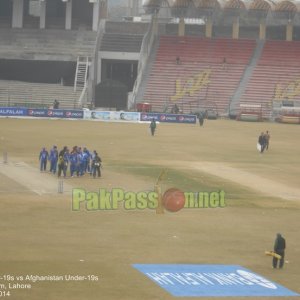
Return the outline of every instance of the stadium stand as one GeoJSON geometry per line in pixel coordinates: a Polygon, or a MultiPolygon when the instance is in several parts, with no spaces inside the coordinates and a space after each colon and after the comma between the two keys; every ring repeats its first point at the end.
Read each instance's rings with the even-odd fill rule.
{"type": "MultiPolygon", "coordinates": [[[[38,72],[47,73],[47,69],[38,69],[37,61],[44,62],[53,62],[57,65],[60,63],[74,63],[74,71],[76,68],[76,61],[79,56],[87,57],[91,57],[94,50],[96,39],[96,32],[91,31],[71,30],[62,30],[46,29],[46,30],[22,28],[23,29],[14,29],[0,28],[1,45],[0,50],[0,58],[2,69],[0,71],[1,85],[0,102],[1,106],[11,105],[34,106],[48,107],[52,105],[54,99],[57,98],[61,103],[61,108],[72,108],[77,107],[80,95],[80,90],[75,93],[73,87],[74,79],[65,86],[60,83],[58,79],[56,84],[48,82],[23,82],[16,78],[20,76],[30,78],[34,77],[33,72],[38,72]],[[20,61],[19,67],[23,75],[18,72],[17,61],[20,61]],[[13,76],[15,71],[15,78],[8,78],[13,76]],[[26,66],[27,70],[23,68],[26,66]]],[[[53,78],[58,76],[53,74],[53,78]]]]}
{"type": "Polygon", "coordinates": [[[69,86],[62,86],[58,84],[34,83],[30,83],[18,81],[0,80],[0,106],[15,106],[37,108],[48,108],[52,106],[55,98],[60,102],[60,108],[66,108],[71,109],[79,107],[78,101],[81,92],[74,92],[74,88],[69,86]]]}
{"type": "Polygon", "coordinates": [[[235,40],[227,38],[209,39],[204,38],[187,36],[183,37],[169,36],[160,37],[159,45],[154,63],[150,73],[143,100],[151,104],[154,111],[163,111],[166,106],[177,104],[183,113],[188,113],[199,110],[208,109],[214,109],[221,115],[227,114],[230,101],[240,81],[246,66],[249,62],[255,48],[256,44],[255,40],[235,40]],[[177,57],[181,58],[179,62],[175,61],[177,57]]]}
{"type": "MultiPolygon", "coordinates": [[[[247,115],[250,107],[261,107],[258,117],[270,118],[275,107],[281,107],[283,100],[300,101],[300,46],[300,42],[289,41],[300,37],[300,27],[292,21],[297,8],[282,1],[270,4],[253,1],[246,6],[240,1],[226,1],[222,5],[217,1],[205,3],[200,1],[195,7],[195,1],[174,1],[169,3],[149,0],[144,3],[144,10],[153,15],[137,22],[131,17],[116,21],[107,20],[105,1],[73,0],[74,7],[69,6],[70,2],[58,0],[51,1],[52,8],[41,1],[24,1],[23,19],[18,17],[23,13],[6,0],[0,15],[0,105],[16,104],[33,105],[51,106],[53,99],[58,98],[62,107],[74,108],[86,103],[95,105],[97,96],[95,87],[106,81],[118,81],[127,87],[124,108],[129,102],[128,109],[134,109],[139,104],[148,103],[153,111],[166,111],[176,104],[182,112],[187,113],[205,110],[214,111],[219,115],[232,116],[230,111],[242,107],[247,107],[247,115]],[[246,8],[250,17],[246,22],[233,22],[246,8]],[[221,9],[224,14],[222,21],[212,11],[221,9]],[[275,12],[267,24],[264,19],[271,10],[275,12]],[[48,69],[49,77],[42,76],[49,65],[53,67],[48,69]],[[211,17],[213,21],[211,31],[207,22],[211,17]],[[73,92],[78,87],[82,89],[84,93],[73,92]],[[17,67],[28,72],[18,73],[17,67]],[[65,77],[65,69],[69,71],[65,77]],[[277,17],[280,21],[274,22],[277,17]]],[[[102,101],[98,101],[96,105],[101,106],[102,101]]]]}
{"type": "Polygon", "coordinates": [[[92,31],[57,30],[49,29],[44,30],[36,29],[29,29],[25,28],[19,29],[13,29],[1,28],[0,31],[1,42],[0,53],[0,58],[11,59],[47,59],[51,60],[55,59],[61,61],[68,60],[72,60],[76,61],[77,56],[91,56],[94,48],[95,47],[96,33],[92,31]]]}
{"type": "Polygon", "coordinates": [[[280,106],[284,100],[300,101],[300,41],[266,41],[262,54],[257,66],[255,68],[245,92],[242,96],[240,102],[247,104],[261,104],[262,108],[262,114],[264,118],[272,118],[273,106],[280,106]]]}

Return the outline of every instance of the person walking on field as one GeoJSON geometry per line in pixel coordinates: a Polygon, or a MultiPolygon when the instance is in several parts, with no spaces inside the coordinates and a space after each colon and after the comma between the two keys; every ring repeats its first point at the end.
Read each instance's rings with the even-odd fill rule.
{"type": "Polygon", "coordinates": [[[151,135],[154,136],[156,128],[156,122],[154,118],[153,118],[150,124],[151,135]]]}
{"type": "Polygon", "coordinates": [[[205,117],[203,112],[199,112],[197,115],[199,121],[199,125],[202,126],[203,126],[204,122],[204,117],[205,117]]]}
{"type": "Polygon", "coordinates": [[[265,150],[268,150],[269,146],[270,135],[269,131],[266,131],[265,136],[265,150]]]}
{"type": "Polygon", "coordinates": [[[264,141],[266,141],[264,132],[262,132],[259,137],[258,139],[258,143],[260,146],[260,152],[263,153],[265,149],[266,142],[264,141]]]}
{"type": "MultiPolygon", "coordinates": [[[[283,268],[284,262],[285,253],[286,243],[285,239],[284,239],[280,233],[277,233],[277,234],[274,245],[274,251],[275,253],[280,255],[281,257],[281,259],[279,261],[279,267],[280,269],[283,268]]],[[[278,258],[274,257],[273,258],[273,268],[277,268],[278,260],[278,258]]]]}

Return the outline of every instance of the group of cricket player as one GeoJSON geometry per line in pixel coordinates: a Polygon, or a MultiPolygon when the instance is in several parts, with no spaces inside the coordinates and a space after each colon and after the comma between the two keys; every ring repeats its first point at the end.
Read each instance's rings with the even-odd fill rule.
{"type": "Polygon", "coordinates": [[[79,177],[84,175],[89,174],[94,177],[101,177],[101,165],[102,161],[99,155],[96,150],[91,152],[85,147],[74,146],[70,152],[69,148],[65,145],[62,150],[58,151],[56,144],[48,151],[44,146],[41,150],[39,155],[40,169],[41,172],[47,172],[48,161],[50,165],[49,172],[55,174],[59,177],[63,176],[67,177],[68,169],[69,171],[70,177],[79,177]]]}

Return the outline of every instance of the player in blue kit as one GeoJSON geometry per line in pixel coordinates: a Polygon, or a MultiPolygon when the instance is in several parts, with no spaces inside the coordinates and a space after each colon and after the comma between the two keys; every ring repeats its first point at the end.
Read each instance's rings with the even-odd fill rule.
{"type": "Polygon", "coordinates": [[[70,164],[70,177],[78,176],[76,177],[82,176],[86,173],[88,173],[95,176],[97,172],[99,178],[101,175],[100,166],[101,168],[101,159],[95,163],[95,158],[97,155],[96,151],[91,152],[85,147],[74,146],[70,152],[68,148],[69,147],[65,146],[59,152],[57,146],[54,145],[51,149],[49,155],[47,149],[42,147],[39,158],[41,171],[45,171],[46,169],[47,159],[50,163],[50,172],[54,174],[58,171],[58,177],[62,176],[66,177],[67,170],[70,164]],[[96,172],[95,174],[92,173],[96,172]]]}
{"type": "Polygon", "coordinates": [[[53,147],[50,151],[49,159],[50,163],[50,172],[54,174],[56,173],[58,158],[58,153],[57,146],[53,146],[53,147]]]}
{"type": "Polygon", "coordinates": [[[77,146],[75,146],[72,151],[69,156],[70,166],[70,173],[71,177],[74,177],[74,173],[77,173],[78,161],[77,150],[77,146]]]}
{"type": "Polygon", "coordinates": [[[84,157],[81,147],[78,148],[77,157],[78,162],[77,165],[77,176],[83,176],[84,172],[84,157]]]}
{"type": "Polygon", "coordinates": [[[90,163],[91,159],[91,155],[89,151],[85,146],[83,149],[83,153],[84,169],[84,173],[90,173],[91,171],[90,163]]]}
{"type": "Polygon", "coordinates": [[[47,161],[49,156],[48,152],[45,147],[43,147],[39,155],[40,166],[40,170],[41,172],[46,171],[47,161]]]}

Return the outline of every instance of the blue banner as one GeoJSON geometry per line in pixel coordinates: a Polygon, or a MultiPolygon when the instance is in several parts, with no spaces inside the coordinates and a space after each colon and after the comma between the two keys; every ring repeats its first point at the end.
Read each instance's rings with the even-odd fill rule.
{"type": "Polygon", "coordinates": [[[47,117],[47,110],[45,109],[28,109],[28,116],[31,117],[47,117]]]}
{"type": "Polygon", "coordinates": [[[65,117],[64,112],[64,110],[56,109],[49,109],[47,110],[46,111],[46,117],[53,118],[63,118],[65,117]]]}
{"type": "Polygon", "coordinates": [[[64,117],[67,118],[79,119],[83,119],[84,114],[82,110],[65,110],[64,113],[64,117]]]}
{"type": "Polygon", "coordinates": [[[155,113],[141,113],[141,121],[150,121],[153,119],[156,121],[161,122],[176,123],[180,123],[195,124],[196,122],[196,117],[195,115],[175,114],[155,113]]]}
{"type": "Polygon", "coordinates": [[[146,121],[150,121],[154,119],[159,122],[174,123],[179,123],[196,124],[196,115],[175,114],[153,113],[146,113],[118,111],[92,111],[57,109],[24,108],[6,107],[2,107],[0,110],[0,116],[17,116],[47,118],[58,118],[81,119],[94,119],[106,121],[119,121],[123,122],[126,121],[131,122],[146,121]]]}
{"type": "Polygon", "coordinates": [[[22,108],[6,107],[0,107],[0,116],[27,116],[27,108],[22,108]]]}
{"type": "Polygon", "coordinates": [[[238,265],[211,265],[159,264],[135,264],[134,267],[164,289],[174,296],[181,297],[228,297],[237,296],[241,297],[248,296],[259,297],[266,296],[270,297],[275,296],[298,296],[300,295],[253,272],[238,265]]]}
{"type": "Polygon", "coordinates": [[[72,110],[54,109],[28,109],[28,114],[26,114],[30,117],[36,117],[55,118],[65,118],[82,119],[83,117],[83,111],[77,110],[72,110]]]}

